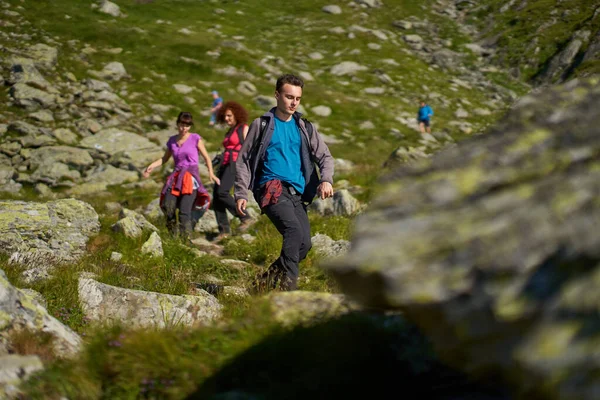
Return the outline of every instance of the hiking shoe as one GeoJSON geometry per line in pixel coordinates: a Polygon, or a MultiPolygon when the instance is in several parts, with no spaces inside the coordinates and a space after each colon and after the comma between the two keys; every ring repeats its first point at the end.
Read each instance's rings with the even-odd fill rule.
{"type": "Polygon", "coordinates": [[[231,235],[228,233],[220,233],[212,240],[215,242],[219,242],[229,237],[231,235]]]}
{"type": "Polygon", "coordinates": [[[249,228],[253,225],[254,221],[250,218],[245,218],[247,219],[242,220],[241,224],[239,225],[238,230],[240,233],[244,233],[248,231],[249,228]]]}

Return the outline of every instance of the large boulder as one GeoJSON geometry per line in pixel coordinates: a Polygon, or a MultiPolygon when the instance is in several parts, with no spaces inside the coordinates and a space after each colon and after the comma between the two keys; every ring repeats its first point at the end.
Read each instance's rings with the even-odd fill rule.
{"type": "MultiPolygon", "coordinates": [[[[0,201],[0,252],[11,255],[16,252],[23,255],[28,254],[27,259],[34,263],[37,254],[44,260],[47,260],[50,254],[52,259],[66,261],[74,261],[84,254],[88,237],[98,232],[100,228],[97,212],[88,204],[75,199],[62,199],[45,203],[18,201],[0,201]]],[[[15,260],[22,259],[22,257],[15,257],[15,260]]]]}
{"type": "Polygon", "coordinates": [[[0,270],[0,354],[6,354],[11,345],[10,338],[13,332],[25,329],[36,332],[43,332],[51,334],[55,337],[53,344],[55,353],[60,356],[70,356],[76,353],[81,347],[81,340],[79,336],[69,328],[50,315],[48,313],[44,307],[20,290],[11,285],[6,276],[4,271],[0,270]]]}
{"type": "Polygon", "coordinates": [[[363,304],[401,310],[431,338],[438,352],[447,362],[478,375],[501,373],[529,398],[562,399],[592,399],[598,396],[600,359],[595,356],[600,335],[598,308],[600,301],[600,127],[600,79],[593,77],[522,98],[500,123],[488,133],[464,142],[420,163],[397,168],[382,179],[382,189],[367,211],[357,218],[350,252],[340,260],[331,260],[326,267],[338,280],[344,292],[363,304]]]}
{"type": "Polygon", "coordinates": [[[77,148],[68,146],[46,146],[31,151],[31,154],[29,159],[31,168],[35,169],[43,165],[48,165],[59,162],[81,171],[93,165],[94,161],[87,150],[77,148]]]}
{"type": "Polygon", "coordinates": [[[197,296],[185,295],[179,296],[121,288],[104,284],[89,278],[80,277],[78,287],[80,301],[85,314],[91,320],[106,323],[119,323],[134,327],[154,327],[159,328],[183,326],[194,326],[206,324],[220,317],[222,307],[215,297],[204,291],[197,291],[197,296]]]}
{"type": "Polygon", "coordinates": [[[100,131],[94,135],[82,139],[80,143],[81,147],[96,151],[110,156],[110,163],[116,166],[129,167],[140,169],[146,166],[156,159],[161,157],[164,152],[160,147],[149,140],[145,137],[117,128],[108,128],[100,131]]]}

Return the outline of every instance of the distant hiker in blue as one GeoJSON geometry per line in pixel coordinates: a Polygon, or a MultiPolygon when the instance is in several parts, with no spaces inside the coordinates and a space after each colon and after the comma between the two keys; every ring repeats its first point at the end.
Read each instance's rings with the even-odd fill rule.
{"type": "Polygon", "coordinates": [[[217,113],[223,104],[223,100],[219,95],[217,91],[213,90],[211,93],[213,98],[212,106],[210,110],[211,113],[209,125],[214,126],[216,119],[217,113]]]}
{"type": "Polygon", "coordinates": [[[431,133],[430,122],[430,118],[434,115],[432,108],[427,104],[423,101],[420,102],[420,107],[418,111],[418,120],[421,133],[425,133],[425,130],[427,130],[427,133],[431,133]]]}

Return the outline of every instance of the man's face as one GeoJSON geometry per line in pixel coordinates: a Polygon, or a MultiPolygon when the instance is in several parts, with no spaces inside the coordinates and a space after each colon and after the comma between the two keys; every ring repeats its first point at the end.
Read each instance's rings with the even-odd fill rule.
{"type": "Polygon", "coordinates": [[[421,102],[420,105],[422,107],[426,106],[425,105],[425,102],[421,102]]]}
{"type": "Polygon", "coordinates": [[[284,84],[280,90],[275,92],[275,96],[277,100],[277,109],[282,113],[286,115],[293,115],[300,103],[302,94],[302,88],[298,86],[294,86],[289,84],[284,84]]]}

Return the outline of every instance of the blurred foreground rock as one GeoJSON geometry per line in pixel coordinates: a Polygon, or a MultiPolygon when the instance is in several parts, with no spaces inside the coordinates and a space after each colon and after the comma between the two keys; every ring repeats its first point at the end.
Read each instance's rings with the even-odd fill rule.
{"type": "Polygon", "coordinates": [[[500,373],[515,385],[517,393],[524,398],[535,398],[572,400],[600,398],[600,361],[598,357],[600,284],[600,79],[591,78],[530,95],[520,100],[506,117],[487,134],[465,141],[422,162],[396,169],[383,179],[383,188],[368,210],[357,218],[350,252],[340,260],[331,261],[327,267],[337,278],[345,292],[363,304],[401,310],[431,338],[440,356],[450,363],[475,375],[500,373]]]}

